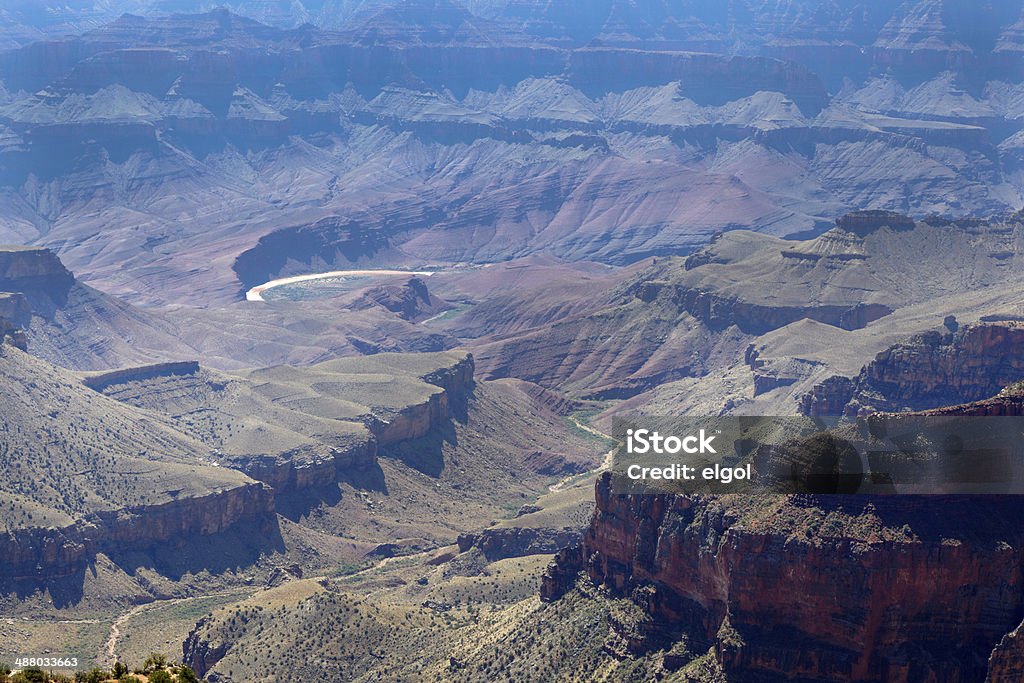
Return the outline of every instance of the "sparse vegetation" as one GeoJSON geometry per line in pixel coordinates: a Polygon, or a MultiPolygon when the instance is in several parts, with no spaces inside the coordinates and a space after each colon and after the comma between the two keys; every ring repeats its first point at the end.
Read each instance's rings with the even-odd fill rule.
{"type": "Polygon", "coordinates": [[[169,663],[165,655],[153,652],[136,671],[136,675],[128,674],[128,667],[119,661],[109,670],[96,667],[70,675],[37,667],[28,667],[19,671],[14,671],[8,666],[0,665],[0,683],[143,683],[143,679],[148,683],[200,683],[200,680],[189,667],[169,663]]]}

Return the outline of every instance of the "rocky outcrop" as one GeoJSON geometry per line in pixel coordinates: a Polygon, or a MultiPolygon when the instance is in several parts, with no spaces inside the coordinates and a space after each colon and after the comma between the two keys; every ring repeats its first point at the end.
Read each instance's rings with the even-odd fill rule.
{"type": "Polygon", "coordinates": [[[335,447],[322,444],[295,449],[275,455],[268,454],[252,455],[228,455],[223,457],[227,464],[252,478],[270,485],[278,493],[319,487],[336,482],[353,471],[371,466],[376,462],[377,450],[377,440],[371,437],[344,447],[335,447]]]}
{"type": "Polygon", "coordinates": [[[873,210],[852,212],[837,219],[836,224],[840,229],[863,237],[884,227],[888,227],[893,230],[900,231],[912,230],[915,226],[915,222],[912,218],[895,212],[873,210]]]}
{"type": "Polygon", "coordinates": [[[28,351],[28,340],[26,335],[23,330],[15,327],[3,318],[0,318],[0,344],[8,344],[22,351],[28,351]]]}
{"type": "Polygon", "coordinates": [[[73,274],[67,270],[53,251],[42,247],[0,246],[0,317],[7,318],[20,328],[27,329],[32,321],[33,313],[50,314],[54,308],[64,303],[75,280],[73,274]]]}
{"type": "Polygon", "coordinates": [[[897,412],[903,410],[922,410],[983,400],[1024,377],[1024,357],[1020,353],[1024,339],[1024,325],[1011,322],[975,325],[958,329],[954,332],[930,332],[893,346],[880,353],[854,378],[835,376],[814,387],[811,392],[800,399],[800,411],[806,415],[854,415],[874,411],[897,412]]]}
{"type": "Polygon", "coordinates": [[[425,402],[408,405],[398,409],[375,409],[373,415],[368,418],[366,424],[376,437],[381,446],[391,445],[425,436],[451,418],[454,410],[465,402],[474,385],[474,360],[472,354],[467,353],[457,361],[423,374],[420,379],[428,384],[439,387],[441,391],[432,393],[425,402]]]}
{"type": "Polygon", "coordinates": [[[581,532],[579,528],[569,528],[559,529],[540,527],[492,527],[476,533],[459,535],[457,543],[461,553],[474,548],[479,549],[486,559],[491,562],[512,557],[520,557],[528,555],[554,553],[561,549],[576,543],[580,540],[581,532]]]}
{"type": "Polygon", "coordinates": [[[702,321],[712,329],[720,330],[734,324],[742,331],[749,334],[760,335],[802,319],[810,319],[847,330],[859,329],[871,322],[892,313],[892,309],[882,304],[818,305],[769,306],[745,301],[733,296],[724,296],[709,290],[656,282],[645,282],[636,289],[636,297],[647,303],[666,296],[673,304],[702,321]]]}
{"type": "Polygon", "coordinates": [[[474,377],[475,367],[474,357],[471,353],[467,353],[454,363],[429,372],[421,376],[422,380],[430,384],[440,387],[453,397],[461,398],[467,396],[472,389],[475,383],[474,377]]]}
{"type": "Polygon", "coordinates": [[[828,378],[812,387],[811,391],[800,397],[799,410],[802,415],[813,416],[828,416],[843,415],[855,392],[854,381],[849,378],[837,375],[828,378]]]}
{"type": "Polygon", "coordinates": [[[31,321],[31,310],[27,300],[21,293],[12,293],[0,292],[0,344],[8,343],[24,351],[27,350],[27,338],[23,328],[31,321]]]}
{"type": "Polygon", "coordinates": [[[388,446],[425,436],[449,417],[449,395],[443,391],[438,391],[430,395],[426,402],[406,406],[399,409],[378,409],[364,420],[366,425],[374,435],[381,446],[388,446]]]}
{"type": "Polygon", "coordinates": [[[558,600],[574,587],[581,571],[584,566],[584,553],[582,545],[574,544],[560,549],[546,569],[542,577],[539,593],[540,599],[547,602],[558,600]]]}
{"type": "Polygon", "coordinates": [[[274,523],[274,500],[272,492],[262,484],[253,483],[197,497],[188,497],[158,505],[133,507],[93,513],[69,526],[61,528],[43,528],[37,527],[14,529],[0,535],[0,581],[7,583],[41,585],[82,572],[98,553],[110,554],[133,550],[148,550],[160,543],[177,542],[224,532],[243,522],[254,521],[270,524],[274,523]]]}
{"type": "Polygon", "coordinates": [[[198,361],[183,361],[177,362],[160,363],[121,369],[89,375],[82,380],[87,387],[99,392],[113,385],[179,375],[193,375],[199,372],[200,366],[198,361]]]}
{"type": "Polygon", "coordinates": [[[550,601],[566,591],[578,570],[617,595],[631,597],[650,618],[649,629],[631,636],[625,651],[634,653],[665,647],[666,643],[684,636],[695,654],[709,647],[727,675],[797,678],[808,681],[854,681],[979,680],[985,676],[987,656],[1005,634],[1018,625],[1024,608],[1024,534],[1014,522],[1024,509],[1017,500],[1001,498],[908,497],[830,499],[811,496],[742,501],[689,495],[613,495],[608,474],[597,483],[597,510],[578,550],[563,550],[544,578],[542,596],[550,601]]]}
{"type": "Polygon", "coordinates": [[[211,642],[202,635],[213,622],[213,618],[209,615],[200,619],[182,644],[183,654],[182,662],[194,670],[200,677],[204,677],[227,653],[232,643],[221,640],[217,642],[211,642]]]}
{"type": "Polygon", "coordinates": [[[56,290],[62,288],[66,290],[74,281],[74,277],[64,266],[54,252],[47,248],[35,247],[7,247],[0,247],[0,291],[19,292],[32,289],[56,290]]]}
{"type": "Polygon", "coordinates": [[[19,292],[0,292],[0,318],[5,319],[10,325],[25,328],[31,321],[31,317],[32,313],[30,304],[24,295],[19,292]]]}
{"type": "Polygon", "coordinates": [[[745,352],[744,357],[746,365],[750,368],[753,379],[755,397],[781,387],[793,384],[815,368],[816,363],[809,361],[791,358],[783,359],[774,359],[769,363],[760,357],[760,352],[754,344],[749,344],[745,352]]]}
{"type": "Polygon", "coordinates": [[[989,658],[987,675],[985,679],[985,683],[1013,683],[1024,679],[1024,624],[1020,624],[1016,629],[1005,635],[993,650],[989,658]]]}
{"type": "Polygon", "coordinates": [[[447,303],[431,295],[424,280],[418,277],[412,277],[402,285],[383,285],[371,288],[350,305],[352,309],[359,310],[379,306],[398,315],[405,320],[418,321],[432,316],[451,307],[447,303]]]}

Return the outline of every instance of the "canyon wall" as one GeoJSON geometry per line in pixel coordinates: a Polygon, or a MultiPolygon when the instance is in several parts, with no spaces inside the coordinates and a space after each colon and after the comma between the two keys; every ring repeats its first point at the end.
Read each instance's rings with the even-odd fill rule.
{"type": "Polygon", "coordinates": [[[17,585],[23,584],[42,585],[83,572],[99,552],[109,554],[133,550],[148,550],[159,543],[175,543],[179,540],[222,533],[245,521],[275,525],[273,491],[259,483],[252,483],[199,497],[189,497],[163,504],[97,512],[63,528],[22,528],[0,533],[0,582],[17,585]]]}
{"type": "Polygon", "coordinates": [[[376,463],[378,441],[372,437],[344,447],[321,445],[293,450],[278,454],[234,455],[224,456],[228,465],[243,472],[248,476],[271,486],[275,492],[286,492],[321,487],[327,484],[338,482],[354,469],[366,468],[376,463]]]}
{"type": "Polygon", "coordinates": [[[198,372],[200,368],[199,361],[182,361],[176,362],[161,363],[121,369],[89,375],[83,379],[83,384],[96,391],[100,392],[113,385],[176,375],[192,375],[198,372]]]}
{"type": "MultiPolygon", "coordinates": [[[[774,676],[805,681],[913,681],[1018,680],[1024,657],[1017,629],[1024,614],[1024,532],[1018,523],[1024,503],[1015,496],[693,495],[616,495],[607,472],[597,483],[595,512],[581,542],[560,551],[542,579],[541,598],[554,601],[572,589],[582,571],[595,583],[639,605],[646,617],[638,624],[612,624],[606,650],[622,658],[665,650],[663,667],[672,671],[709,650],[730,680],[775,680],[774,676]]],[[[916,412],[910,415],[1024,416],[1024,383],[1018,381],[988,399],[916,412]]],[[[955,335],[963,349],[1001,349],[1016,342],[1016,329],[982,326],[955,335]]],[[[918,386],[919,376],[905,372],[908,387],[918,386]]]]}
{"type": "Polygon", "coordinates": [[[728,676],[796,676],[805,681],[859,681],[982,680],[990,651],[1019,623],[1024,612],[1023,533],[1016,524],[1024,504],[1012,499],[934,497],[842,498],[799,496],[750,501],[678,495],[614,496],[607,474],[598,483],[596,512],[581,545],[561,552],[545,577],[541,597],[555,600],[574,583],[577,571],[585,571],[594,582],[637,602],[650,619],[646,627],[632,633],[623,648],[635,654],[666,647],[685,637],[695,657],[710,648],[728,676]]]}
{"type": "Polygon", "coordinates": [[[766,333],[802,319],[810,319],[847,330],[859,329],[871,322],[892,313],[892,309],[882,304],[864,304],[838,305],[820,304],[771,306],[743,301],[737,297],[724,296],[712,291],[664,282],[644,282],[635,289],[635,296],[647,304],[658,299],[670,302],[700,320],[713,330],[722,330],[734,324],[744,333],[758,335],[766,333]]]}
{"type": "Polygon", "coordinates": [[[1024,378],[1024,360],[1018,352],[1024,343],[1024,325],[1013,323],[975,325],[947,333],[930,332],[884,350],[854,378],[835,376],[819,384],[801,398],[800,413],[811,416],[846,415],[877,411],[924,410],[947,405],[978,401],[994,395],[1006,387],[1024,378]]]}

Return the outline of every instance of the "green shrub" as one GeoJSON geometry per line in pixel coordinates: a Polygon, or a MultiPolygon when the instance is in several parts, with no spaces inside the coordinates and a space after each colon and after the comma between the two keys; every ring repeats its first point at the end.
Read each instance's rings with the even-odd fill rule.
{"type": "Polygon", "coordinates": [[[33,667],[29,667],[14,675],[11,679],[13,683],[47,683],[48,675],[41,669],[33,667]]]}
{"type": "Polygon", "coordinates": [[[167,664],[167,659],[165,655],[157,653],[151,653],[144,662],[143,669],[144,672],[148,672],[165,668],[167,664]]]}
{"type": "Polygon", "coordinates": [[[181,666],[177,672],[178,683],[199,683],[199,679],[191,668],[187,666],[181,666]]]}
{"type": "Polygon", "coordinates": [[[77,672],[75,675],[75,679],[76,683],[102,683],[109,678],[109,673],[99,668],[93,668],[92,670],[85,672],[77,672]]]}
{"type": "Polygon", "coordinates": [[[149,676],[149,683],[173,683],[173,680],[170,674],[164,669],[158,669],[149,676]]]}

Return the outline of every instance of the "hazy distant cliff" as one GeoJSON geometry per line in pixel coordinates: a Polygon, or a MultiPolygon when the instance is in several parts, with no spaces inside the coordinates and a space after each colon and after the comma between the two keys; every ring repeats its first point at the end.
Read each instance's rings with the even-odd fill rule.
{"type": "MultiPolygon", "coordinates": [[[[800,1],[791,12],[752,4],[728,27],[711,2],[688,5],[685,13],[618,3],[584,12],[570,3],[414,2],[363,3],[350,14],[326,10],[286,20],[272,11],[246,9],[274,27],[222,10],[193,15],[121,16],[80,36],[36,42],[0,52],[0,163],[12,169],[0,206],[11,219],[0,228],[0,239],[52,245],[77,275],[103,289],[129,290],[141,302],[225,301],[274,276],[361,263],[380,265],[498,261],[535,252],[624,265],[651,255],[682,254],[701,246],[719,231],[746,227],[776,235],[809,234],[825,229],[836,215],[855,209],[895,209],[917,216],[997,213],[1020,204],[1020,120],[1013,108],[1022,75],[1010,66],[1021,50],[1015,15],[946,2],[921,14],[874,0],[859,14],[844,4],[821,13],[800,1]],[[180,196],[183,207],[149,201],[153,196],[180,196]],[[394,176],[383,184],[374,169],[383,167],[394,176]]],[[[79,18],[76,10],[60,6],[46,16],[79,18]]]]}

